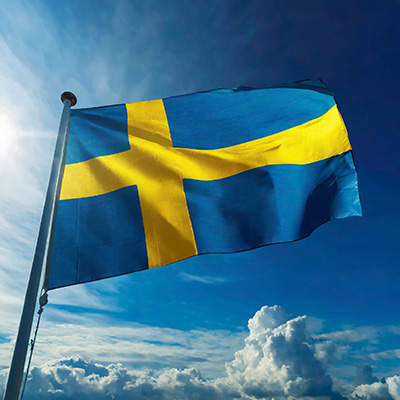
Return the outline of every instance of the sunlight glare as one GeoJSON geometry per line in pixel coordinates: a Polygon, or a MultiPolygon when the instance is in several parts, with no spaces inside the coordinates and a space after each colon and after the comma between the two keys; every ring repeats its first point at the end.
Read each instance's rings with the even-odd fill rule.
{"type": "Polygon", "coordinates": [[[0,161],[2,161],[9,155],[12,150],[13,136],[15,133],[16,129],[14,125],[10,120],[5,114],[0,114],[0,161]]]}

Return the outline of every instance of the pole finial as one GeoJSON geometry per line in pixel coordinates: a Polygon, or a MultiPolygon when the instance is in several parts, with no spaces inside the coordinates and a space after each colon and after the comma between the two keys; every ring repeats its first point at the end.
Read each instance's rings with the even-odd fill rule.
{"type": "Polygon", "coordinates": [[[77,99],[75,95],[71,92],[66,91],[61,94],[61,101],[64,103],[65,100],[70,100],[71,104],[70,103],[70,107],[72,107],[77,104],[77,99]]]}

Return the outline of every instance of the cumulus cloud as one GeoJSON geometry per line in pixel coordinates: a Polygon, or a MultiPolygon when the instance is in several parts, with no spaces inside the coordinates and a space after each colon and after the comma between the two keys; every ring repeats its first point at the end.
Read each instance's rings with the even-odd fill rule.
{"type": "MultiPolygon", "coordinates": [[[[235,353],[233,360],[226,363],[226,370],[223,376],[213,379],[206,379],[198,368],[193,368],[189,359],[185,367],[136,370],[119,363],[104,364],[79,357],[66,357],[32,368],[29,378],[25,395],[26,400],[49,399],[106,399],[123,400],[127,399],[186,400],[208,399],[213,400],[241,399],[246,400],[262,399],[269,400],[332,400],[336,399],[359,400],[400,400],[400,376],[387,377],[378,381],[369,365],[360,365],[355,373],[353,386],[335,385],[327,370],[327,365],[338,358],[331,355],[335,353],[334,341],[326,340],[326,350],[321,350],[322,339],[314,337],[307,329],[307,317],[303,316],[292,318],[280,306],[265,306],[250,319],[248,324],[249,332],[241,349],[235,353]]],[[[0,374],[4,380],[5,375],[3,370],[0,374]]],[[[175,337],[179,332],[170,332],[175,337]]]]}
{"type": "Polygon", "coordinates": [[[70,358],[47,363],[40,367],[36,367],[32,369],[25,394],[25,400],[48,399],[106,399],[124,400],[129,399],[141,400],[148,399],[166,400],[187,399],[203,399],[218,400],[231,391],[221,389],[213,382],[204,380],[199,371],[192,368],[178,370],[173,368],[160,372],[148,371],[128,371],[121,363],[104,366],[90,361],[86,361],[78,357],[70,358]]]}
{"type": "Polygon", "coordinates": [[[352,399],[373,400],[400,400],[400,376],[387,377],[383,382],[377,382],[367,385],[368,384],[358,386],[354,391],[351,397],[352,399]]]}
{"type": "Polygon", "coordinates": [[[333,398],[340,398],[340,396],[332,390],[332,379],[327,374],[322,362],[317,357],[315,343],[313,339],[306,329],[306,316],[290,319],[281,307],[275,306],[273,307],[262,307],[249,322],[250,333],[245,342],[245,347],[235,354],[235,359],[227,366],[228,380],[239,387],[241,392],[247,396],[257,398],[283,398],[291,397],[300,398],[306,396],[329,396],[333,398]]]}

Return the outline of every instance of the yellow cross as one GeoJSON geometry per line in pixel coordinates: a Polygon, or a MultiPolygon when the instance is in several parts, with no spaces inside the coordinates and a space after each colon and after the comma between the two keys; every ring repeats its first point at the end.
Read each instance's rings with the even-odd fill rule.
{"type": "Polygon", "coordinates": [[[198,150],[173,147],[167,119],[162,99],[151,101],[127,104],[128,130],[130,149],[123,152],[94,158],[83,162],[66,165],[63,180],[60,200],[81,198],[95,196],[111,192],[127,186],[137,185],[146,239],[149,268],[165,265],[198,254],[194,235],[183,187],[183,179],[191,179],[207,181],[220,179],[262,166],[277,164],[306,164],[322,160],[347,151],[351,149],[346,130],[336,105],[321,117],[285,131],[259,139],[226,148],[211,150],[198,150]]]}

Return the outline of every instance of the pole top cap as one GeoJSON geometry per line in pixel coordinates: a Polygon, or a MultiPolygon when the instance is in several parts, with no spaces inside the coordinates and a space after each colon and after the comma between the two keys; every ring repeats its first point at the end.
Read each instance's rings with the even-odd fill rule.
{"type": "Polygon", "coordinates": [[[70,100],[71,104],[70,103],[70,107],[72,107],[77,104],[77,99],[75,95],[71,92],[66,91],[61,94],[61,100],[63,104],[65,100],[70,100]]]}

